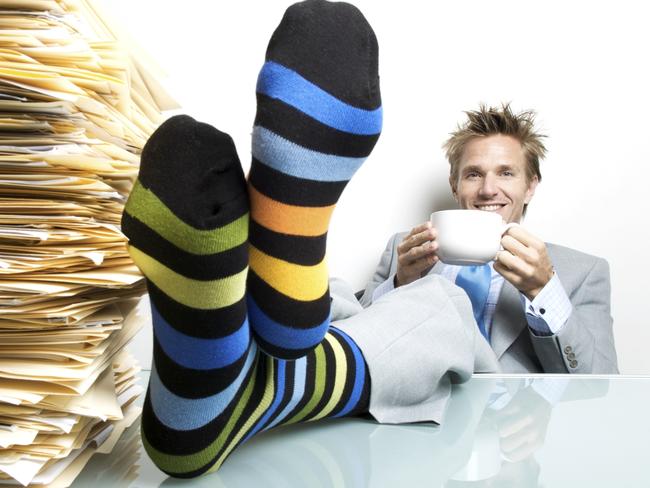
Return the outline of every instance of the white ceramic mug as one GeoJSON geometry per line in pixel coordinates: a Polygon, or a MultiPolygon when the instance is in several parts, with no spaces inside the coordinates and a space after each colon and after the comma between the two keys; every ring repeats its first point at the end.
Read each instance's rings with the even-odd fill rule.
{"type": "Polygon", "coordinates": [[[431,214],[431,222],[437,230],[438,256],[443,263],[457,265],[479,265],[484,264],[494,259],[501,248],[500,242],[503,235],[510,228],[519,224],[515,223],[505,224],[500,214],[486,211],[461,209],[439,211],[431,214]]]}

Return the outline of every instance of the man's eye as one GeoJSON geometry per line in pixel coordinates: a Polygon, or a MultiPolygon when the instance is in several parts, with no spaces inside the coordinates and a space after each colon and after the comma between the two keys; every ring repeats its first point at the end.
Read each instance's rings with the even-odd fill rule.
{"type": "Polygon", "coordinates": [[[466,178],[475,178],[479,176],[479,174],[475,172],[470,172],[466,174],[466,178]]]}
{"type": "Polygon", "coordinates": [[[505,172],[504,170],[502,174],[505,176],[514,176],[514,173],[511,171],[506,170],[505,172]]]}

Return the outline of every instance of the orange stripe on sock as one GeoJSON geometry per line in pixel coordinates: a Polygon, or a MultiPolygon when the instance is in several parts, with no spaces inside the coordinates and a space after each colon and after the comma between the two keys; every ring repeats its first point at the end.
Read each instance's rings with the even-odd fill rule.
{"type": "Polygon", "coordinates": [[[304,207],[285,204],[272,199],[262,194],[249,184],[248,187],[251,206],[251,218],[261,225],[273,231],[290,235],[309,236],[320,236],[327,232],[331,216],[336,205],[321,207],[304,207]]]}
{"type": "Polygon", "coordinates": [[[291,298],[301,301],[312,301],[321,298],[328,288],[328,271],[325,259],[315,266],[304,266],[291,263],[268,255],[251,245],[249,245],[249,266],[260,278],[277,291],[291,298]]]}

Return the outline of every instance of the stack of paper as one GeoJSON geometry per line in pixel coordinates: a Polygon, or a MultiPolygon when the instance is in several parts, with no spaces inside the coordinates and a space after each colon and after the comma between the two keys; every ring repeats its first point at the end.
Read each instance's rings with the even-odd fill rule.
{"type": "Polygon", "coordinates": [[[143,390],[136,382],[137,363],[123,349],[144,321],[136,304],[144,292],[143,278],[128,256],[119,224],[122,209],[137,173],[140,153],[149,135],[161,121],[161,111],[174,107],[141,58],[125,47],[92,2],[85,0],[0,0],[0,483],[69,486],[95,451],[111,452],[121,432],[140,414],[132,402],[143,390]]]}
{"type": "Polygon", "coordinates": [[[68,486],[95,452],[110,453],[126,428],[132,425],[140,413],[140,408],[135,406],[133,402],[144,390],[136,382],[137,362],[123,350],[83,394],[75,396],[40,395],[40,401],[33,403],[24,400],[20,392],[13,397],[5,397],[6,403],[0,403],[0,446],[2,450],[0,457],[0,470],[5,480],[14,480],[26,485],[68,486]]]}

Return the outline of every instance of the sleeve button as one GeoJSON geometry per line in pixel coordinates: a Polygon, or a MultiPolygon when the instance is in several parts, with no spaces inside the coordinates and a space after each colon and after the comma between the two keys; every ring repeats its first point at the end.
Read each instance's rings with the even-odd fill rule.
{"type": "Polygon", "coordinates": [[[572,347],[570,346],[566,346],[564,350],[564,352],[568,354],[572,352],[572,347]]]}
{"type": "Polygon", "coordinates": [[[576,368],[578,364],[578,362],[574,360],[573,359],[570,363],[570,367],[572,368],[576,368]]]}

